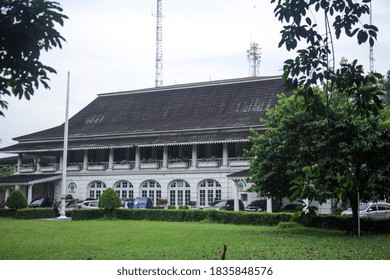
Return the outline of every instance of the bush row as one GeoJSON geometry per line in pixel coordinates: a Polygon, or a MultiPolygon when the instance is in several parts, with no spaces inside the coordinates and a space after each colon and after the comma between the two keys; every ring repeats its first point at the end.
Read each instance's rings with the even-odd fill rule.
{"type": "MultiPolygon", "coordinates": [[[[309,223],[301,223],[305,225],[305,226],[321,228],[342,230],[352,232],[352,218],[349,216],[329,215],[331,216],[317,216],[313,217],[309,223]]],[[[381,233],[390,233],[390,219],[374,219],[365,217],[360,219],[361,230],[362,232],[381,233]]]]}
{"type": "MultiPolygon", "coordinates": [[[[204,210],[159,210],[153,209],[149,210],[139,209],[117,209],[115,214],[118,219],[131,220],[171,221],[182,222],[193,222],[206,221],[229,224],[248,225],[275,225],[282,221],[282,222],[291,221],[292,215],[289,213],[261,213],[239,212],[204,210]]],[[[72,215],[72,220],[86,220],[99,218],[103,216],[103,212],[98,209],[74,209],[72,215]]]]}
{"type": "Polygon", "coordinates": [[[73,209],[72,212],[72,221],[83,220],[89,220],[96,219],[104,217],[104,211],[101,209],[84,209],[80,208],[82,209],[73,209]]]}
{"type": "Polygon", "coordinates": [[[0,217],[15,217],[16,211],[16,209],[2,208],[0,208],[0,217]]]}
{"type": "Polygon", "coordinates": [[[22,208],[24,209],[19,209],[17,210],[15,215],[16,219],[35,219],[52,218],[54,217],[53,210],[50,208],[22,208]]]}

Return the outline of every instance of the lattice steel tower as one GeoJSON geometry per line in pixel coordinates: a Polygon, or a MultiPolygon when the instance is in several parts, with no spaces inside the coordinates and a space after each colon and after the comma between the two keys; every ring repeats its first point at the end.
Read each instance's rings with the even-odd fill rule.
{"type": "Polygon", "coordinates": [[[155,87],[162,87],[163,85],[163,62],[162,41],[162,0],[157,0],[157,11],[156,15],[155,15],[157,19],[156,32],[156,53],[155,72],[155,87]]]}
{"type": "Polygon", "coordinates": [[[259,48],[258,44],[254,42],[250,44],[250,48],[251,49],[247,50],[247,56],[249,64],[249,74],[251,77],[255,77],[259,75],[260,66],[261,58],[261,48],[259,48]]]}

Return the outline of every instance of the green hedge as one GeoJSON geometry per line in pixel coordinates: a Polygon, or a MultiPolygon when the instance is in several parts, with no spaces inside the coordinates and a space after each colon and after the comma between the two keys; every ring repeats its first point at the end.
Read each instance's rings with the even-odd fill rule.
{"type": "MultiPolygon", "coordinates": [[[[331,215],[327,216],[321,216],[317,216],[313,217],[310,223],[301,223],[305,225],[305,226],[321,228],[342,230],[352,232],[352,217],[350,216],[331,215]]],[[[375,219],[363,217],[360,223],[362,232],[379,233],[385,233],[390,234],[390,219],[375,219]]]]}
{"type": "Polygon", "coordinates": [[[204,210],[201,211],[197,210],[177,210],[173,211],[165,210],[123,209],[117,209],[117,218],[128,220],[141,220],[164,221],[189,222],[197,222],[206,220],[212,222],[229,224],[248,225],[275,225],[282,221],[291,221],[292,215],[289,213],[261,213],[239,212],[224,211],[204,210]]]}
{"type": "Polygon", "coordinates": [[[72,219],[73,221],[82,220],[89,220],[96,219],[104,217],[104,211],[101,209],[87,209],[83,208],[85,209],[73,209],[72,212],[72,219]]]}
{"type": "Polygon", "coordinates": [[[16,219],[33,219],[48,218],[52,218],[54,217],[53,210],[50,208],[25,208],[21,209],[18,209],[16,212],[16,219]]]}
{"type": "Polygon", "coordinates": [[[0,217],[15,217],[16,211],[16,209],[4,208],[0,208],[0,217]]]}

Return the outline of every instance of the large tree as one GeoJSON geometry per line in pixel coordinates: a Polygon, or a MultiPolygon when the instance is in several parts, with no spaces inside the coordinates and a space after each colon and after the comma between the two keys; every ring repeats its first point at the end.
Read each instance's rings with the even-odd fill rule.
{"type": "MultiPolygon", "coordinates": [[[[363,179],[365,172],[364,165],[354,168],[344,167],[348,172],[338,173],[338,164],[334,159],[339,155],[338,139],[334,138],[332,128],[336,126],[338,119],[332,119],[331,104],[333,95],[339,93],[344,96],[347,105],[341,113],[346,122],[352,122],[351,117],[359,116],[362,122],[369,123],[372,117],[377,117],[382,107],[378,82],[382,75],[375,73],[364,74],[363,68],[356,60],[351,63],[344,61],[336,70],[333,39],[338,39],[343,35],[356,38],[358,44],[368,43],[373,46],[377,38],[378,27],[363,22],[363,16],[370,13],[370,0],[270,0],[275,5],[274,14],[284,25],[281,31],[281,39],[279,43],[279,47],[285,46],[289,52],[298,49],[296,58],[286,60],[283,69],[283,76],[286,81],[286,90],[304,98],[305,111],[322,124],[316,128],[310,127],[306,129],[314,129],[314,133],[326,140],[321,142],[324,148],[321,155],[308,153],[306,160],[305,176],[295,184],[294,194],[300,193],[309,197],[316,195],[319,200],[333,191],[330,187],[337,179],[340,185],[344,185],[339,190],[339,196],[346,195],[346,188],[354,189],[355,198],[350,197],[352,204],[354,221],[357,226],[357,210],[359,194],[363,192],[361,186],[364,182],[356,182],[363,179]],[[323,95],[315,94],[315,89],[322,85],[323,95]],[[321,178],[327,178],[326,183],[322,182],[321,178]],[[317,182],[317,186],[312,188],[313,182],[317,182]],[[304,180],[310,176],[309,182],[304,180]]],[[[299,137],[312,137],[310,130],[304,130],[299,137]]],[[[296,143],[295,149],[308,149],[296,143]]],[[[298,162],[292,161],[288,165],[296,166],[298,162]]],[[[256,175],[256,170],[252,167],[252,171],[256,175]]]]}
{"type": "Polygon", "coordinates": [[[48,90],[49,73],[56,73],[55,69],[43,64],[40,60],[40,55],[43,50],[47,51],[55,47],[62,48],[62,44],[65,40],[56,29],[58,25],[62,26],[67,16],[63,15],[59,3],[46,0],[0,0],[0,105],[0,115],[4,115],[2,110],[8,108],[8,103],[1,97],[4,95],[12,95],[16,96],[20,99],[25,98],[29,100],[41,84],[48,90]]]}
{"type": "Polygon", "coordinates": [[[255,184],[256,190],[266,196],[298,198],[307,198],[316,200],[322,203],[331,198],[350,199],[353,208],[357,208],[356,196],[358,192],[362,201],[383,199],[390,196],[390,126],[387,108],[380,110],[378,115],[372,114],[368,117],[356,114],[353,108],[357,101],[345,96],[344,92],[334,92],[331,99],[327,101],[326,94],[320,90],[314,90],[313,94],[324,104],[329,101],[327,114],[314,114],[307,110],[307,105],[303,97],[299,95],[286,96],[281,94],[277,105],[267,112],[267,118],[262,120],[269,129],[263,134],[254,134],[250,139],[253,144],[250,153],[254,158],[251,167],[252,179],[255,184]],[[322,137],[329,131],[329,139],[322,137]],[[333,144],[329,147],[329,141],[333,144]]]}

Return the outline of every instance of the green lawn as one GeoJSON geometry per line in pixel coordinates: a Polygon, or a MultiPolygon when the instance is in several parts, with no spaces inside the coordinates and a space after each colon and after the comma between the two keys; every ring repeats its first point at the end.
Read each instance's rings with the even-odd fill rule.
{"type": "Polygon", "coordinates": [[[372,235],[359,238],[347,236],[343,232],[317,229],[306,228],[299,226],[292,228],[229,225],[204,223],[184,223],[116,220],[72,221],[18,220],[7,218],[0,218],[0,259],[19,259],[60,260],[64,259],[81,260],[89,259],[98,260],[106,259],[111,260],[131,259],[138,260],[176,260],[185,259],[208,260],[219,259],[219,252],[226,243],[227,251],[226,259],[267,259],[272,260],[309,259],[314,260],[331,259],[363,259],[370,260],[389,259],[390,245],[390,235],[372,235]]]}

